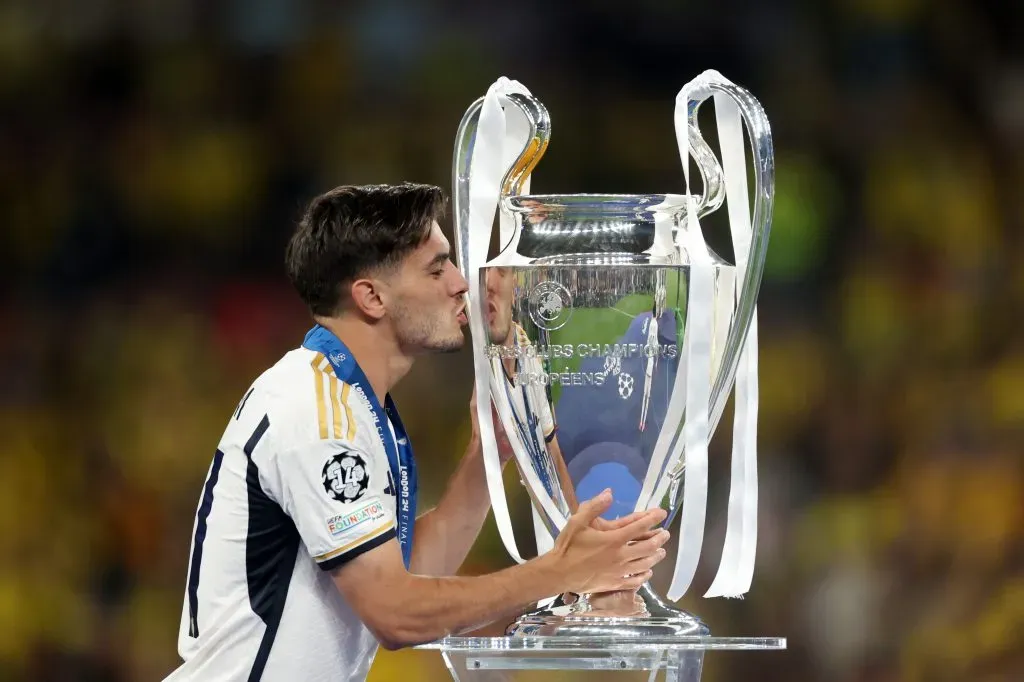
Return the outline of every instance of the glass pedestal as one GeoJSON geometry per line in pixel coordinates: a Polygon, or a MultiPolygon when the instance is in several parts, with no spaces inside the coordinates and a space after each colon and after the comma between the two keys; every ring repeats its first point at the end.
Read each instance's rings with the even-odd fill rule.
{"type": "Polygon", "coordinates": [[[699,682],[705,651],[754,651],[781,650],[786,648],[786,638],[760,637],[720,637],[704,636],[682,637],[635,637],[596,636],[584,637],[552,636],[529,636],[525,637],[450,637],[416,648],[439,650],[455,682],[490,682],[520,680],[610,679],[615,673],[617,682],[628,680],[656,680],[663,670],[665,682],[699,682]],[[568,677],[564,671],[582,671],[579,677],[568,677]]]}

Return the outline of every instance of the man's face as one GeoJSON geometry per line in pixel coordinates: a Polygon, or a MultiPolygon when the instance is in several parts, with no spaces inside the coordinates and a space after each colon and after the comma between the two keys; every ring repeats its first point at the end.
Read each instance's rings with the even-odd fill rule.
{"type": "Polygon", "coordinates": [[[499,267],[487,268],[485,280],[486,290],[486,309],[489,338],[491,344],[504,344],[508,342],[510,336],[512,324],[512,304],[514,288],[514,279],[510,269],[499,267]]]}
{"type": "Polygon", "coordinates": [[[410,354],[425,352],[451,352],[460,349],[465,341],[461,327],[467,323],[464,295],[468,288],[468,284],[451,260],[449,244],[435,221],[428,239],[405,258],[392,281],[394,299],[391,306],[390,314],[396,335],[403,349],[410,354]]]}

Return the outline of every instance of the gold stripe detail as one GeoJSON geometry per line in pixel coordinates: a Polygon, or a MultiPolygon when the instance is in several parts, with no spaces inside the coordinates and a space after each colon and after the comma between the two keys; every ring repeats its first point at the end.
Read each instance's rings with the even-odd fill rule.
{"type": "Polygon", "coordinates": [[[351,386],[347,383],[343,383],[342,388],[341,399],[345,412],[348,425],[347,439],[351,442],[354,439],[356,431],[356,423],[354,419],[352,410],[348,403],[351,386]]]}
{"type": "Polygon", "coordinates": [[[364,536],[339,548],[333,550],[321,555],[314,557],[317,562],[321,562],[330,559],[373,539],[378,537],[388,531],[392,529],[393,525],[386,525],[369,535],[364,536]]]}
{"type": "Polygon", "coordinates": [[[326,357],[321,353],[317,353],[310,364],[313,370],[316,393],[317,409],[319,432],[320,439],[327,439],[328,435],[326,409],[326,404],[324,398],[323,373],[319,366],[326,357]]]}
{"type": "Polygon", "coordinates": [[[348,403],[351,387],[348,383],[341,382],[341,391],[339,400],[338,389],[339,381],[331,364],[322,353],[317,353],[311,363],[315,375],[317,402],[319,433],[321,439],[329,439],[329,433],[323,382],[323,376],[327,375],[329,396],[331,403],[331,423],[333,438],[338,440],[346,438],[346,430],[342,423],[342,413],[343,409],[347,426],[347,440],[352,441],[356,433],[356,424],[352,410],[348,403]]]}
{"type": "Polygon", "coordinates": [[[341,408],[338,398],[338,381],[333,372],[328,375],[329,379],[329,386],[332,409],[333,435],[335,439],[342,439],[341,408]]]}

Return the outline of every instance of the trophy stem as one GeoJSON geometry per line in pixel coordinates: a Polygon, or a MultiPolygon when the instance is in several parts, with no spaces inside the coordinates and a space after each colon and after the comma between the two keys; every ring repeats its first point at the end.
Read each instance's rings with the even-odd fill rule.
{"type": "Polygon", "coordinates": [[[672,607],[659,597],[647,582],[635,593],[622,592],[587,595],[561,595],[548,607],[524,614],[505,629],[508,636],[611,636],[622,637],[673,636],[709,636],[710,630],[699,618],[687,612],[672,607]]]}

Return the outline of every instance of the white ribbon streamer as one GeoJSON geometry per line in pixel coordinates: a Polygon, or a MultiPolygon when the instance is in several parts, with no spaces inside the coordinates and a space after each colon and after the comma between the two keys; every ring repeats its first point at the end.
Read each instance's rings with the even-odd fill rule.
{"type": "Polygon", "coordinates": [[[469,303],[467,307],[474,353],[476,407],[488,490],[498,531],[506,550],[517,563],[524,563],[516,544],[506,498],[491,411],[491,371],[485,353],[487,330],[481,315],[477,313],[477,302],[481,300],[480,270],[486,261],[503,177],[509,166],[504,164],[506,141],[506,118],[501,101],[502,94],[516,91],[522,86],[502,77],[488,88],[479,117],[470,164],[468,238],[469,303]]]}
{"type": "MultiPolygon", "coordinates": [[[[488,490],[499,534],[506,549],[517,563],[523,562],[515,540],[506,497],[490,408],[492,399],[502,425],[508,433],[516,433],[511,408],[502,390],[490,390],[495,382],[485,350],[488,338],[484,321],[477,311],[478,302],[484,299],[479,275],[486,262],[504,175],[517,159],[529,139],[530,125],[518,108],[506,100],[509,93],[530,93],[521,83],[501,77],[489,88],[481,107],[470,165],[468,239],[469,303],[467,307],[473,344],[477,411],[488,490]]],[[[538,491],[538,502],[559,527],[563,527],[566,520],[546,493],[531,465],[529,456],[517,438],[510,438],[515,456],[531,490],[538,491]]],[[[500,215],[500,236],[504,248],[513,236],[514,225],[509,216],[500,215]]],[[[538,545],[554,545],[548,534],[546,540],[538,534],[538,545]]],[[[535,522],[540,521],[535,509],[535,522]]]]}
{"type": "MultiPolygon", "coordinates": [[[[731,483],[726,534],[722,557],[717,574],[705,597],[739,597],[749,590],[752,579],[756,551],[758,490],[756,452],[756,435],[758,406],[757,315],[755,307],[739,360],[735,384],[735,407],[731,469],[731,483]]],[[[736,291],[737,303],[743,289],[752,236],[743,127],[739,107],[729,95],[715,93],[714,98],[730,226],[736,261],[736,291]]],[[[728,83],[721,75],[716,73],[717,78],[728,83]]]]}
{"type": "Polygon", "coordinates": [[[678,231],[677,243],[688,254],[690,273],[686,327],[687,358],[686,395],[686,413],[682,437],[678,439],[672,461],[676,461],[681,447],[685,448],[686,465],[677,558],[668,594],[669,599],[677,600],[686,592],[696,571],[701,549],[705,525],[707,494],[707,453],[709,437],[709,412],[711,385],[711,362],[712,318],[714,311],[714,273],[713,264],[699,226],[696,203],[690,190],[690,128],[688,120],[689,105],[694,92],[705,87],[702,76],[683,87],[677,96],[674,121],[686,186],[686,227],[678,231]]]}

